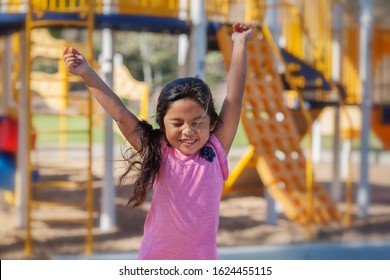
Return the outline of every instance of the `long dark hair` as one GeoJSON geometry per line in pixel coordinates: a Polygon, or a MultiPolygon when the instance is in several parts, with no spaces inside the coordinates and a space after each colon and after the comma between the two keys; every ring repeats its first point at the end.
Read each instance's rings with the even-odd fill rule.
{"type": "Polygon", "coordinates": [[[161,141],[165,138],[164,133],[165,129],[164,124],[164,118],[171,103],[181,99],[188,98],[195,100],[202,106],[210,117],[211,125],[218,125],[219,118],[216,110],[210,89],[207,84],[197,77],[186,77],[177,79],[167,84],[162,90],[158,99],[155,118],[159,128],[155,129],[146,121],[140,121],[138,128],[134,131],[140,139],[141,147],[137,153],[132,153],[126,160],[128,166],[125,172],[119,179],[120,186],[131,171],[136,171],[133,196],[129,199],[128,204],[133,207],[139,206],[145,201],[147,193],[151,188],[155,177],[159,170],[161,162],[161,141]]]}

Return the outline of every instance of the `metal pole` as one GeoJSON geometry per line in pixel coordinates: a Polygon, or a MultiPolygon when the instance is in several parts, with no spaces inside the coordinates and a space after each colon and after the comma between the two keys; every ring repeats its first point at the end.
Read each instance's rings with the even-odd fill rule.
{"type": "MultiPolygon", "coordinates": [[[[189,38],[188,34],[184,33],[180,33],[178,37],[178,58],[179,72],[180,76],[189,76],[191,71],[189,71],[188,67],[189,53],[190,45],[189,38]]],[[[186,0],[180,0],[180,6],[179,19],[184,21],[188,20],[188,1],[186,0]]]]}
{"type": "MultiPolygon", "coordinates": [[[[342,62],[342,56],[343,36],[342,32],[343,28],[343,11],[341,5],[335,5],[333,9],[333,25],[334,29],[333,42],[333,52],[332,63],[333,67],[332,72],[332,79],[338,82],[341,78],[342,62]]],[[[341,191],[340,168],[340,107],[335,105],[334,110],[334,126],[333,149],[333,177],[330,192],[333,202],[341,202],[341,191]]]]}
{"type": "Polygon", "coordinates": [[[192,74],[197,76],[204,79],[205,74],[204,70],[205,60],[207,48],[207,22],[205,12],[205,0],[192,0],[190,7],[190,17],[192,25],[191,36],[191,50],[192,74]]]}
{"type": "Polygon", "coordinates": [[[4,105],[4,109],[10,108],[10,107],[15,105],[12,98],[12,72],[13,66],[12,68],[13,63],[12,44],[12,36],[10,35],[6,35],[4,41],[4,48],[3,53],[4,51],[3,63],[2,67],[3,73],[3,88],[1,89],[4,93],[2,102],[4,105]]]}
{"type": "Polygon", "coordinates": [[[368,209],[370,201],[370,187],[368,177],[368,170],[369,166],[368,162],[369,148],[369,138],[371,115],[370,85],[371,81],[371,56],[372,34],[372,28],[371,24],[372,20],[372,0],[360,0],[361,11],[360,16],[360,75],[362,83],[362,102],[361,106],[362,116],[361,144],[360,151],[361,156],[360,177],[360,183],[357,192],[358,216],[361,217],[366,217],[368,214],[368,209]]]}
{"type": "MultiPolygon", "coordinates": [[[[104,171],[104,183],[102,193],[102,207],[100,218],[100,229],[104,231],[108,231],[113,228],[116,224],[115,199],[115,194],[113,170],[113,149],[114,145],[113,126],[112,118],[105,112],[104,123],[104,171]]],[[[102,49],[101,74],[103,79],[109,87],[113,88],[113,35],[112,30],[108,28],[104,28],[102,31],[102,49]]]]}
{"type": "Polygon", "coordinates": [[[313,145],[312,150],[313,163],[319,163],[321,160],[321,147],[322,143],[321,134],[321,124],[319,120],[318,119],[314,121],[312,125],[312,141],[313,145]]]}
{"type": "MultiPolygon", "coordinates": [[[[267,23],[270,28],[273,37],[275,42],[278,43],[280,34],[280,29],[278,23],[278,11],[276,7],[277,3],[278,5],[279,0],[267,0],[267,6],[272,7],[267,9],[267,18],[266,16],[267,23]]],[[[267,219],[266,217],[267,224],[276,224],[278,216],[276,208],[276,204],[274,199],[272,198],[267,189],[266,190],[265,195],[267,203],[267,219]]],[[[274,65],[274,67],[278,67],[278,65],[274,65]]],[[[277,60],[275,63],[278,64],[277,60]]]]}
{"type": "MultiPolygon", "coordinates": [[[[20,99],[18,103],[18,145],[17,162],[16,183],[16,187],[15,191],[17,215],[16,226],[18,228],[26,228],[27,218],[27,210],[28,188],[29,172],[28,166],[29,162],[28,157],[29,150],[28,149],[28,140],[30,140],[30,135],[28,135],[28,106],[27,90],[26,86],[27,82],[27,69],[26,65],[27,63],[25,59],[21,59],[21,63],[25,63],[21,69],[21,77],[20,99]]],[[[25,31],[21,31],[20,37],[21,42],[20,47],[21,45],[20,54],[26,54],[26,40],[25,31]]]]}

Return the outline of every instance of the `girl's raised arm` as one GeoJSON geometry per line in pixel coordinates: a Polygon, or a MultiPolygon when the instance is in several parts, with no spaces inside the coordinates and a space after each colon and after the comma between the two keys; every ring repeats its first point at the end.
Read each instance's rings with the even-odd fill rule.
{"type": "Polygon", "coordinates": [[[70,47],[64,49],[63,57],[67,68],[69,72],[75,75],[81,76],[92,93],[98,102],[109,115],[114,119],[122,133],[130,144],[137,150],[139,150],[141,146],[139,138],[134,132],[139,122],[138,118],[126,108],[121,100],[108,86],[88,64],[84,57],[75,48],[70,47]]]}
{"type": "Polygon", "coordinates": [[[240,118],[245,83],[246,79],[247,59],[247,45],[252,33],[251,29],[249,26],[236,23],[233,26],[233,35],[232,33],[233,47],[230,67],[227,80],[227,92],[220,113],[221,124],[215,129],[214,133],[221,143],[227,155],[228,154],[234,139],[238,126],[240,118]]]}

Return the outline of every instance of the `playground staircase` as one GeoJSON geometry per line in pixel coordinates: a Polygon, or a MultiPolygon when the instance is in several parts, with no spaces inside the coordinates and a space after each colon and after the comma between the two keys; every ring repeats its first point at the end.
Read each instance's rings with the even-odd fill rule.
{"type": "MultiPolygon", "coordinates": [[[[241,120],[245,129],[251,147],[226,182],[224,194],[227,194],[234,189],[241,176],[247,176],[249,172],[256,171],[264,186],[266,186],[271,196],[282,205],[287,217],[303,225],[327,223],[331,221],[340,220],[340,215],[321,185],[313,181],[311,186],[307,186],[306,161],[302,151],[299,145],[300,137],[291,112],[285,105],[284,94],[285,90],[283,84],[282,78],[275,68],[274,54],[270,45],[260,28],[256,28],[249,43],[248,70],[241,120]]],[[[231,35],[228,27],[222,26],[217,33],[219,45],[224,56],[227,67],[229,67],[231,50],[231,35]]],[[[261,182],[256,182],[259,187],[261,182]]]]}
{"type": "Polygon", "coordinates": [[[382,144],[385,149],[390,150],[390,104],[380,104],[378,105],[373,107],[371,113],[371,125],[372,129],[376,135],[380,140],[382,144]]]}
{"type": "MultiPolygon", "coordinates": [[[[294,84],[302,93],[308,108],[315,108],[329,106],[334,106],[338,105],[338,95],[332,92],[333,85],[326,79],[324,75],[311,65],[287,51],[287,50],[281,48],[280,51],[289,72],[292,75],[294,84]]],[[[284,88],[287,90],[293,90],[291,87],[284,74],[282,74],[284,88]]],[[[335,85],[341,93],[341,95],[345,101],[346,94],[345,91],[341,85],[335,85]]]]}
{"type": "Polygon", "coordinates": [[[326,106],[339,106],[345,101],[346,95],[345,89],[340,84],[333,82],[329,82],[322,73],[317,70],[316,68],[297,57],[286,50],[281,48],[280,51],[288,72],[291,76],[291,81],[288,81],[285,74],[281,74],[284,88],[287,93],[287,105],[291,110],[294,119],[300,136],[301,138],[307,133],[308,129],[307,123],[299,107],[296,89],[302,94],[302,97],[305,102],[305,107],[310,113],[313,120],[316,120],[326,106]],[[291,83],[295,85],[295,90],[291,87],[291,83]]]}
{"type": "Polygon", "coordinates": [[[61,1],[54,5],[48,5],[43,1],[30,1],[29,8],[26,15],[25,30],[26,49],[27,135],[34,135],[37,140],[35,146],[28,142],[27,162],[28,170],[31,175],[35,169],[41,175],[39,180],[33,181],[31,177],[27,184],[28,191],[26,237],[26,252],[31,253],[33,249],[34,229],[37,224],[56,225],[63,223],[72,223],[86,229],[86,242],[85,253],[91,253],[93,249],[93,239],[92,235],[93,223],[92,152],[92,99],[88,90],[70,91],[70,83],[77,82],[75,77],[68,76],[61,56],[65,46],[78,46],[91,64],[92,58],[92,33],[94,29],[94,25],[92,1],[61,1]],[[83,32],[83,40],[54,40],[46,28],[50,27],[60,32],[66,28],[72,28],[77,32],[83,32]],[[45,60],[59,65],[56,73],[49,73],[36,69],[45,64],[45,60]],[[83,144],[75,145],[69,143],[72,138],[78,138],[83,139],[83,144]],[[69,200],[69,192],[78,192],[78,201],[69,200]],[[73,216],[65,214],[69,208],[78,209],[73,216]],[[54,196],[54,189],[61,190],[61,195],[54,196]],[[53,144],[41,144],[43,140],[53,144]]]}
{"type": "Polygon", "coordinates": [[[372,75],[374,82],[374,87],[372,90],[372,101],[374,104],[372,108],[371,121],[371,125],[372,129],[382,144],[385,149],[390,150],[390,98],[389,91],[390,85],[388,81],[389,66],[388,68],[390,52],[390,29],[375,28],[373,32],[373,52],[372,75]]]}

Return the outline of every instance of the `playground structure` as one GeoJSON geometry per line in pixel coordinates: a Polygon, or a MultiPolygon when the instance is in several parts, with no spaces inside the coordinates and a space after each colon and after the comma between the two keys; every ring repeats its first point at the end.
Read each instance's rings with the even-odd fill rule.
{"type": "MultiPolygon", "coordinates": [[[[361,81],[359,77],[359,56],[357,48],[359,37],[359,25],[339,1],[298,1],[301,6],[279,1],[204,1],[209,36],[217,36],[218,45],[228,67],[230,54],[230,30],[225,26],[237,20],[254,26],[254,35],[249,47],[248,75],[243,107],[242,120],[250,145],[248,152],[232,172],[226,184],[224,195],[251,187],[266,188],[272,197],[281,204],[287,217],[305,226],[310,239],[310,225],[340,221],[342,216],[329,196],[313,178],[310,141],[307,156],[301,150],[300,141],[306,134],[311,139],[311,126],[325,108],[341,108],[346,125],[341,126],[341,136],[352,138],[360,135],[361,128],[353,123],[348,113],[349,107],[361,106],[362,98],[361,81]],[[266,13],[279,13],[279,32],[273,31],[273,37],[266,23],[266,13]],[[344,34],[338,59],[344,62],[335,68],[334,49],[330,46],[338,34],[344,34]],[[342,11],[343,24],[333,33],[332,13],[335,8],[342,11]],[[342,73],[336,77],[335,72],[342,73]]],[[[7,22],[0,30],[4,37],[0,59],[2,65],[1,98],[5,101],[2,110],[3,116],[15,120],[18,115],[19,129],[19,142],[13,150],[7,152],[7,166],[15,166],[2,172],[16,172],[16,150],[26,156],[17,168],[23,170],[26,193],[26,250],[32,252],[32,213],[34,207],[71,206],[66,203],[37,203],[33,196],[41,187],[59,187],[85,190],[85,200],[77,206],[86,213],[79,222],[85,223],[87,230],[86,253],[93,251],[92,229],[93,225],[91,150],[92,146],[93,102],[88,92],[69,90],[78,80],[66,74],[60,58],[63,47],[69,44],[77,46],[87,54],[91,64],[93,59],[91,36],[94,29],[109,27],[115,29],[139,30],[144,29],[154,32],[168,31],[189,34],[191,30],[191,6],[188,1],[171,1],[167,4],[156,1],[146,1],[139,4],[132,1],[119,1],[111,6],[104,6],[101,1],[24,1],[0,1],[1,21],[7,22]],[[57,146],[50,165],[60,170],[64,158],[62,152],[68,149],[66,138],[72,134],[86,134],[87,144],[77,152],[84,160],[85,176],[81,182],[53,181],[42,182],[32,175],[34,171],[43,172],[45,167],[39,165],[39,154],[43,147],[38,147],[30,140],[45,134],[57,135],[57,146]],[[32,121],[37,118],[33,103],[36,98],[42,99],[50,110],[45,113],[58,119],[57,128],[37,128],[32,121]],[[46,28],[55,26],[64,28],[75,27],[83,29],[87,35],[85,41],[73,42],[51,37],[46,28]],[[58,61],[58,71],[54,73],[39,73],[33,70],[34,61],[43,58],[58,61]],[[80,116],[86,124],[82,130],[75,131],[69,124],[69,116],[80,116]],[[11,51],[15,54],[13,64],[6,60],[11,51]],[[20,54],[27,54],[25,62],[20,54]]],[[[385,93],[386,87],[377,87],[374,91],[371,122],[373,130],[386,148],[390,146],[389,101],[385,93]]],[[[373,28],[372,72],[376,84],[384,83],[386,75],[386,57],[389,51],[390,31],[373,28]]],[[[147,116],[147,88],[144,83],[136,82],[124,68],[114,76],[114,88],[122,97],[131,92],[131,99],[139,98],[142,118],[147,116]]],[[[15,182],[5,182],[9,186],[15,182]]]]}

